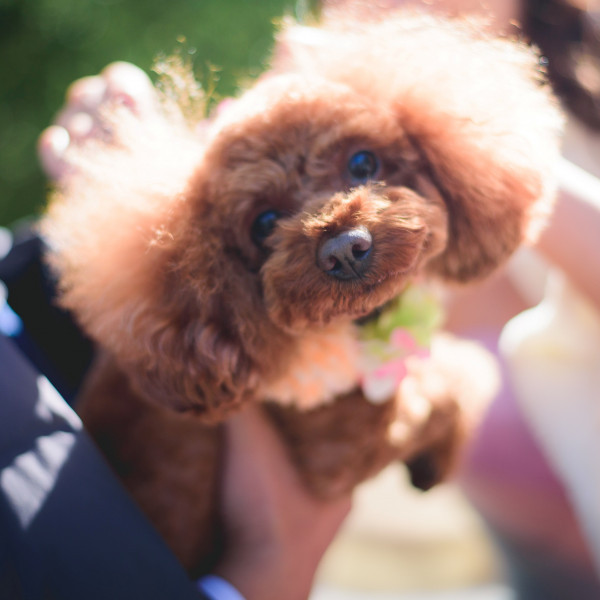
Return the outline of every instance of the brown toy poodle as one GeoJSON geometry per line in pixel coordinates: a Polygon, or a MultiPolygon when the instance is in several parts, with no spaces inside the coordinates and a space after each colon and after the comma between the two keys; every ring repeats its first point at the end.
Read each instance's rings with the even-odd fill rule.
{"type": "Polygon", "coordinates": [[[81,397],[79,413],[120,476],[190,572],[204,572],[218,553],[219,526],[216,496],[222,421],[247,402],[261,402],[278,427],[307,486],[322,498],[345,493],[395,459],[407,463],[414,484],[426,489],[447,475],[480,407],[492,395],[496,370],[479,348],[433,331],[439,319],[426,287],[433,282],[467,282],[488,275],[539,228],[551,205],[561,117],[532,52],[518,43],[490,37],[482,27],[399,11],[377,20],[336,16],[315,29],[290,24],[281,33],[270,72],[200,131],[186,122],[177,104],[165,99],[163,113],[141,122],[117,105],[106,117],[115,135],[111,143],[90,145],[79,157],[78,169],[54,196],[43,224],[62,291],[62,300],[102,350],[81,397]]]}

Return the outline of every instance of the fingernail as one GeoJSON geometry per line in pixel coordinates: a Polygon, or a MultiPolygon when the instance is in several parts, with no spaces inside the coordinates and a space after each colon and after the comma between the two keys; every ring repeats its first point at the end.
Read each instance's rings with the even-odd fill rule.
{"type": "Polygon", "coordinates": [[[52,133],[46,139],[50,150],[54,156],[58,158],[64,155],[70,143],[70,136],[68,132],[65,128],[56,126],[52,128],[52,133]]]}
{"type": "Polygon", "coordinates": [[[80,113],[75,113],[68,121],[66,125],[66,129],[71,136],[77,138],[82,138],[88,136],[91,132],[94,126],[94,120],[88,113],[82,112],[80,113]]]}

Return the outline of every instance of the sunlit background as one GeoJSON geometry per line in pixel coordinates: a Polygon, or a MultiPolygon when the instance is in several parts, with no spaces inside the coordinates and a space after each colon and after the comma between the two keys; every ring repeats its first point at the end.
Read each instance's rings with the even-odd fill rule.
{"type": "Polygon", "coordinates": [[[217,92],[223,95],[232,94],[239,80],[259,73],[272,41],[273,21],[285,13],[302,16],[311,3],[292,0],[172,0],[168,2],[156,0],[0,0],[0,225],[7,225],[22,217],[39,211],[43,203],[46,185],[36,158],[35,146],[38,135],[61,106],[67,86],[76,78],[97,73],[102,67],[115,60],[131,61],[148,71],[159,54],[169,54],[181,46],[193,55],[195,67],[201,77],[208,64],[221,68],[217,92]]]}

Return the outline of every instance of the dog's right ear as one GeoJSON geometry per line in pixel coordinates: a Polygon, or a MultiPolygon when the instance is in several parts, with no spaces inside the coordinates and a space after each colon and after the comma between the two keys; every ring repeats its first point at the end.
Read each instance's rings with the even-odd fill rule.
{"type": "MultiPolygon", "coordinates": [[[[196,232],[197,238],[191,241],[189,232],[182,231],[190,221],[184,201],[167,220],[148,229],[140,220],[136,224],[125,219],[125,212],[112,211],[112,227],[105,223],[81,223],[85,216],[65,209],[65,217],[79,220],[79,226],[93,238],[99,234],[98,227],[104,229],[103,247],[92,251],[80,243],[76,249],[63,246],[49,255],[49,261],[59,275],[62,305],[71,311],[81,326],[100,347],[114,357],[115,362],[128,377],[133,388],[146,398],[179,410],[192,410],[210,420],[219,420],[231,409],[239,405],[247,396],[252,387],[253,366],[231,322],[232,316],[224,313],[228,303],[227,290],[218,282],[212,286],[184,254],[192,241],[198,265],[205,266],[210,257],[218,253],[218,242],[209,243],[196,232]],[[160,236],[150,240],[145,235],[151,230],[161,230],[160,236]]],[[[45,221],[46,228],[52,226],[56,234],[64,227],[55,205],[45,221]]],[[[227,273],[227,266],[213,268],[222,275],[227,273]]]]}
{"type": "Polygon", "coordinates": [[[225,311],[228,301],[222,294],[223,290],[200,290],[177,276],[164,278],[158,273],[154,284],[156,289],[140,300],[137,307],[130,305],[122,317],[129,320],[127,329],[132,337],[116,344],[120,364],[124,366],[133,383],[145,397],[181,410],[192,410],[209,421],[218,421],[252,395],[254,383],[254,366],[225,311]]]}
{"type": "MultiPolygon", "coordinates": [[[[143,395],[182,410],[190,409],[218,416],[226,407],[238,404],[253,372],[223,313],[223,297],[191,276],[180,280],[181,254],[190,240],[184,237],[191,218],[190,198],[197,198],[196,187],[200,181],[203,149],[195,133],[189,132],[177,121],[138,122],[133,116],[125,114],[114,119],[118,135],[117,143],[89,148],[77,157],[76,170],[53,195],[40,227],[49,247],[48,260],[57,276],[62,305],[71,311],[81,326],[97,343],[114,357],[143,395]]],[[[202,243],[209,244],[198,232],[192,242],[202,257],[202,243]]],[[[206,256],[216,254],[215,247],[204,249],[206,256]]]]}

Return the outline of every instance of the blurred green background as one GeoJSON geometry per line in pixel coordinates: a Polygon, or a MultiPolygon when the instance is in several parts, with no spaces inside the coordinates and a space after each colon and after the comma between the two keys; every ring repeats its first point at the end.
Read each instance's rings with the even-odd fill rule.
{"type": "Polygon", "coordinates": [[[43,204],[47,186],[38,165],[35,148],[37,136],[49,124],[62,104],[67,86],[77,78],[95,73],[114,60],[128,60],[149,71],[158,54],[169,54],[178,49],[178,39],[186,38],[184,49],[193,52],[195,70],[200,74],[207,71],[207,62],[221,68],[217,90],[221,96],[235,92],[236,81],[259,73],[272,43],[273,21],[284,14],[292,14],[301,19],[315,2],[291,0],[56,0],[0,0],[0,225],[7,225],[22,217],[39,212],[43,204]]]}

